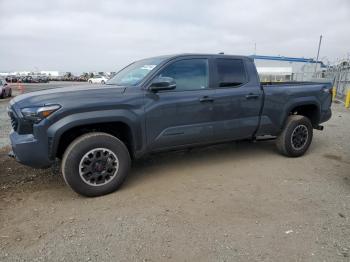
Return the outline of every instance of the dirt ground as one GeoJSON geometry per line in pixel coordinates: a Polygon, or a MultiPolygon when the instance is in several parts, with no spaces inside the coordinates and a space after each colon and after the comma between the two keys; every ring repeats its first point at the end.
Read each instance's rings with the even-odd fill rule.
{"type": "Polygon", "coordinates": [[[273,141],[253,143],[242,142],[197,149],[187,152],[168,153],[144,158],[134,163],[131,174],[121,189],[113,194],[97,198],[85,198],[76,194],[65,185],[61,176],[51,174],[50,170],[35,170],[20,165],[6,156],[7,146],[0,149],[0,261],[200,261],[350,261],[350,111],[346,111],[342,105],[333,104],[333,119],[326,123],[324,131],[315,131],[313,143],[305,156],[297,159],[283,157],[277,153],[273,141]]]}

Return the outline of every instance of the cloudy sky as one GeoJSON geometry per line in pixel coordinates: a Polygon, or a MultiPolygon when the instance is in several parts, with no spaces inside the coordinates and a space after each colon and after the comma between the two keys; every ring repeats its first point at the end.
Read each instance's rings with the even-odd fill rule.
{"type": "Polygon", "coordinates": [[[0,71],[31,70],[53,70],[78,72],[87,71],[114,71],[133,60],[156,55],[188,52],[217,53],[221,51],[231,54],[249,55],[254,53],[254,43],[256,43],[256,53],[264,55],[277,55],[303,57],[316,57],[318,38],[321,33],[324,37],[320,57],[326,57],[330,61],[350,55],[350,0],[284,0],[276,1],[246,0],[242,1],[178,0],[145,0],[141,1],[131,0],[122,1],[116,0],[0,0],[0,71]]]}

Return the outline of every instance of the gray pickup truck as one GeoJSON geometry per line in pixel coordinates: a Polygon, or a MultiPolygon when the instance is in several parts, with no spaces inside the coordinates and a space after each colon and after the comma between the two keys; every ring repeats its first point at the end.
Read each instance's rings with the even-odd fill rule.
{"type": "Polygon", "coordinates": [[[180,149],[244,139],[275,138],[277,147],[282,154],[291,157],[297,157],[304,154],[312,141],[313,129],[323,130],[320,124],[331,118],[331,83],[317,83],[307,82],[299,83],[261,84],[253,61],[250,57],[225,55],[185,54],[150,58],[134,62],[123,69],[104,85],[87,85],[41,91],[20,95],[11,100],[8,110],[13,129],[10,136],[13,151],[11,155],[21,163],[38,168],[49,167],[57,158],[61,159],[63,177],[68,185],[78,193],[87,196],[97,196],[113,192],[121,185],[128,173],[132,159],[141,157],[146,154],[155,152],[180,149]]]}

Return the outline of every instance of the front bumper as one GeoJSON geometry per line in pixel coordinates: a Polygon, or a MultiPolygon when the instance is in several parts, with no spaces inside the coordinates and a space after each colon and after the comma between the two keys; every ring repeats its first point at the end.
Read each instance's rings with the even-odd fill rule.
{"type": "Polygon", "coordinates": [[[10,139],[13,152],[13,156],[14,156],[16,160],[22,164],[35,168],[46,168],[52,165],[53,161],[49,159],[48,147],[47,143],[43,142],[39,142],[32,134],[28,134],[20,135],[14,131],[11,131],[10,135],[10,139]]]}

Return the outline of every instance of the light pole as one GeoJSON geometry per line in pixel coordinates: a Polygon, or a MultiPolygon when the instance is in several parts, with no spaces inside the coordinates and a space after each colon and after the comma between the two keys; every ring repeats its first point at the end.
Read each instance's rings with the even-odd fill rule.
{"type": "Polygon", "coordinates": [[[315,66],[315,74],[317,70],[317,67],[319,56],[320,49],[322,40],[322,35],[320,35],[318,48],[316,61],[315,66]]]}

